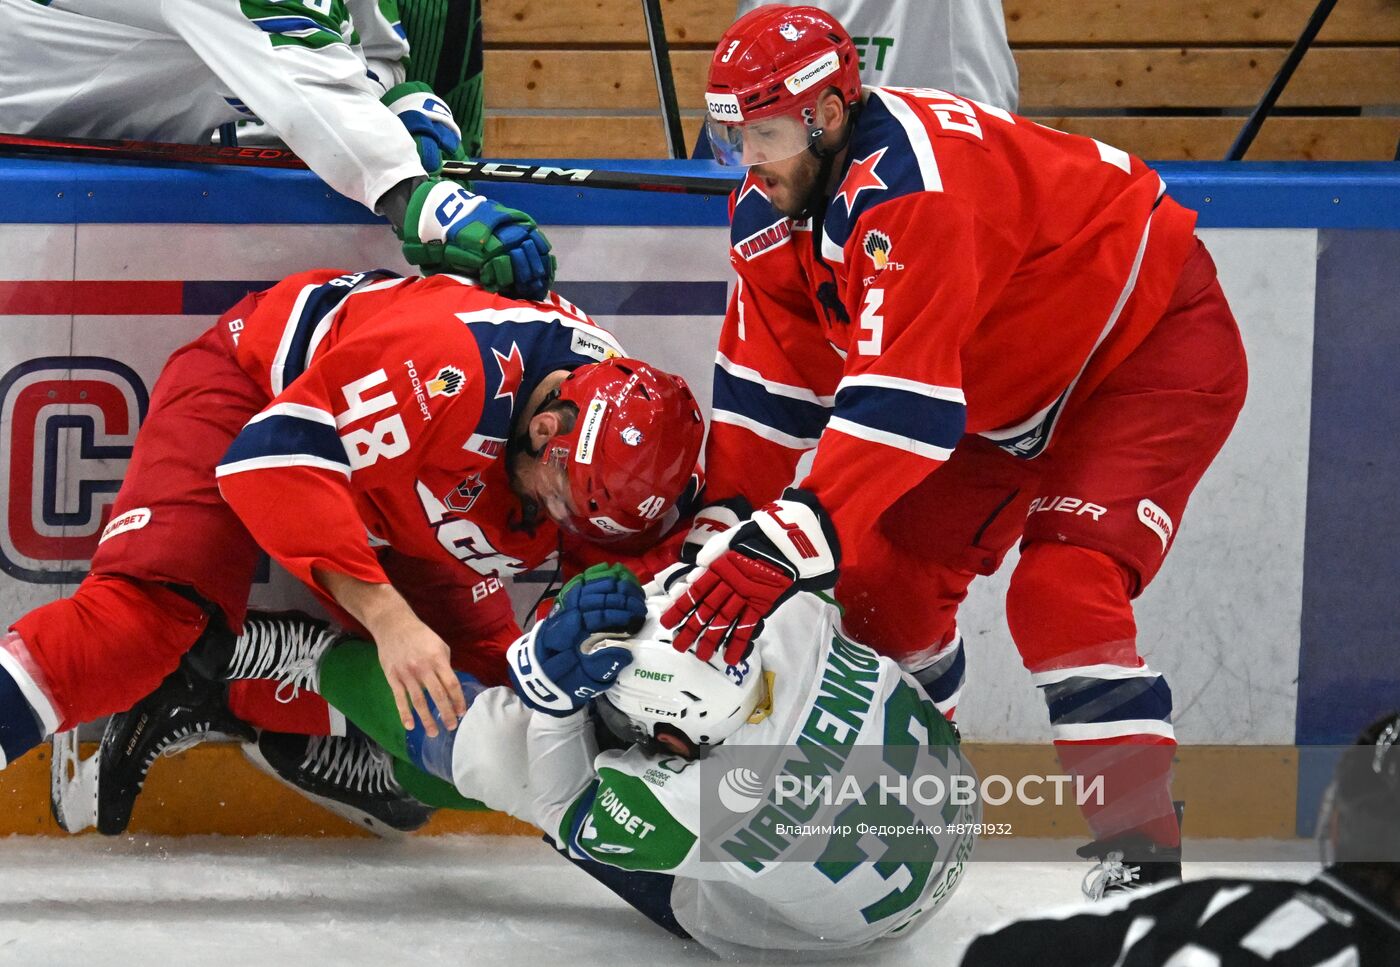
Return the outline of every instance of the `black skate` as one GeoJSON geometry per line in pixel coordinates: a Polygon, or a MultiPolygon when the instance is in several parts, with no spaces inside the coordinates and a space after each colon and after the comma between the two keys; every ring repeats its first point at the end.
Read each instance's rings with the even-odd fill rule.
{"type": "MultiPolygon", "coordinates": [[[[1168,847],[1155,843],[1140,833],[1130,833],[1117,837],[1093,842],[1077,849],[1077,855],[1098,860],[1085,876],[1081,886],[1084,895],[1092,900],[1134,891],[1158,882],[1182,879],[1181,846],[1168,847]]],[[[1179,828],[1183,818],[1184,802],[1176,801],[1174,806],[1179,828]]]]}
{"type": "Polygon", "coordinates": [[[364,736],[307,736],[264,731],[255,743],[244,744],[244,753],[258,768],[354,824],[385,837],[413,831],[423,826],[436,810],[407,795],[394,777],[392,760],[388,753],[364,736]]]}
{"type": "Polygon", "coordinates": [[[195,745],[215,733],[251,741],[255,730],[235,717],[227,708],[227,685],[200,677],[184,661],[153,693],[126,712],[112,716],[105,729],[97,757],[96,827],[104,835],[122,835],[128,826],[135,801],[155,760],[162,755],[173,755],[195,745]]]}
{"type": "MultiPolygon", "coordinates": [[[[136,799],[156,758],[188,749],[216,733],[249,742],[256,740],[257,732],[227,709],[227,681],[237,679],[277,679],[294,694],[301,687],[316,688],[318,658],[341,637],[327,623],[297,612],[249,614],[242,635],[235,636],[220,620],[215,618],[178,667],[157,690],[127,712],[113,716],[106,727],[97,757],[96,827],[107,836],[125,833],[136,799]]],[[[57,797],[51,799],[57,816],[57,797]]]]}

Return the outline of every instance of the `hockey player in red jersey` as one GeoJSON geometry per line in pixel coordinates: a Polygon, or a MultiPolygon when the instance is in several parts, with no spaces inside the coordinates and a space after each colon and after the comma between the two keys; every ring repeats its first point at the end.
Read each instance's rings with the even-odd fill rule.
{"type": "MultiPolygon", "coordinates": [[[[260,547],[315,591],[345,624],[371,632],[406,724],[434,703],[452,728],[466,707],[452,666],[504,683],[503,651],[519,633],[500,579],[540,565],[567,540],[635,547],[674,525],[682,491],[699,487],[694,473],[704,431],[699,409],[684,381],[624,355],[612,336],[563,299],[534,303],[493,295],[459,277],[400,278],[388,273],[315,270],[245,298],[204,335],[172,355],[157,383],[130,467],[86,579],[74,594],[25,614],[0,641],[0,768],[37,744],[44,736],[126,708],[155,689],[211,624],[241,628],[260,547]]],[[[251,693],[239,714],[257,723],[258,696],[251,693]]]]}
{"type": "Polygon", "coordinates": [[[1165,679],[1138,655],[1132,601],[1152,581],[1172,544],[1190,493],[1226,439],[1244,400],[1247,370],[1238,330],[1207,252],[1193,233],[1195,214],[1171,200],[1160,177],[1139,159],[1100,141],[1065,134],[945,91],[861,87],[852,39],[835,19],[813,7],[764,6],[734,23],[715,50],[706,94],[709,134],[720,161],[750,168],[732,202],[731,260],[738,276],[719,344],[707,465],[710,507],[698,517],[696,539],[728,527],[728,539],[704,546],[702,571],[679,595],[666,620],[679,628],[675,645],[739,658],[764,616],[795,587],[821,586],[838,542],[843,568],[837,591],[851,633],[917,672],[947,715],[955,707],[965,668],[955,612],[973,578],[994,572],[1013,543],[1022,542],[1005,607],[1023,662],[1047,701],[1055,741],[1068,768],[1093,771],[1105,744],[1125,747],[1105,772],[1108,801],[1087,816],[1096,839],[1089,853],[1158,861],[1149,876],[1179,871],[1179,823],[1169,796],[1172,698],[1165,679]],[[798,496],[820,502],[834,520],[834,539],[803,514],[747,511],[783,494],[805,450],[815,456],[798,496]]]}

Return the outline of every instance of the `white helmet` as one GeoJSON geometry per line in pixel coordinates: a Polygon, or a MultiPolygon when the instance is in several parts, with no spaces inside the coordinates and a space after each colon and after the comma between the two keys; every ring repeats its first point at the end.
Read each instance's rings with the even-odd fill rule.
{"type": "Polygon", "coordinates": [[[672,631],[661,624],[659,615],[668,603],[661,595],[648,600],[648,618],[642,629],[630,639],[605,642],[629,647],[634,659],[595,703],[607,727],[620,738],[637,743],[650,753],[680,753],[692,758],[703,757],[710,747],[722,742],[746,723],[767,693],[757,649],[737,665],[727,666],[718,655],[710,662],[701,661],[693,652],[677,652],[672,645],[672,631]]]}

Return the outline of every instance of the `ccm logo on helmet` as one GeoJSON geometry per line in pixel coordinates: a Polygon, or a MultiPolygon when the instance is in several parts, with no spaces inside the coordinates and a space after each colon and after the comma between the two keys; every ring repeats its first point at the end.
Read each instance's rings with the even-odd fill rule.
{"type": "Polygon", "coordinates": [[[743,116],[737,96],[732,94],[722,94],[706,93],[706,99],[708,111],[715,119],[723,121],[743,121],[743,116]]]}
{"type": "Polygon", "coordinates": [[[788,90],[795,95],[809,88],[823,78],[835,73],[839,69],[840,59],[837,51],[830,51],[816,61],[786,78],[784,82],[788,90]]]}

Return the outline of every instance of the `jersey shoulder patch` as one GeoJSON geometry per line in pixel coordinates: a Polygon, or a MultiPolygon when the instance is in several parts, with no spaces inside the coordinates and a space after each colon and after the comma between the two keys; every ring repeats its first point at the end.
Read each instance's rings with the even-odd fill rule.
{"type": "Polygon", "coordinates": [[[768,196],[750,174],[740,188],[731,217],[731,247],[737,257],[750,261],[769,251],[787,244],[791,238],[793,228],[791,219],[783,215],[772,206],[768,196]]]}

